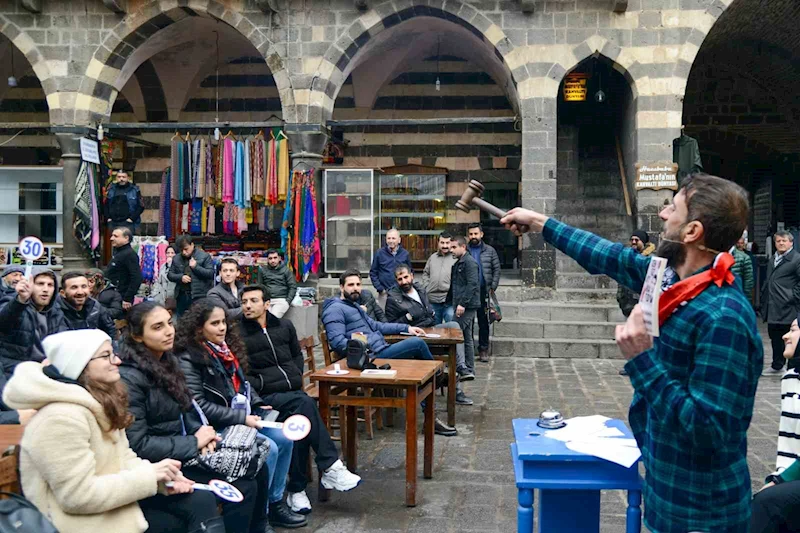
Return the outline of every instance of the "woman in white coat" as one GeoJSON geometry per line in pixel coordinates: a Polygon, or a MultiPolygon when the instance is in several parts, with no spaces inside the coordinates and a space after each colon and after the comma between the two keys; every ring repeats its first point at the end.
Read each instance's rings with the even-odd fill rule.
{"type": "Polygon", "coordinates": [[[152,287],[151,298],[155,301],[163,306],[167,306],[167,301],[170,299],[174,300],[176,283],[169,280],[167,277],[172,261],[176,254],[175,248],[171,245],[166,248],[166,263],[162,266],[156,279],[152,287]]]}
{"type": "MultiPolygon", "coordinates": [[[[4,402],[15,409],[37,409],[37,413],[26,427],[21,443],[20,470],[22,487],[25,494],[61,533],[112,531],[116,533],[141,533],[145,531],[168,531],[175,526],[167,523],[169,515],[158,514],[156,522],[149,525],[137,501],[168,497],[179,509],[190,505],[198,513],[189,520],[178,520],[183,531],[201,529],[207,523],[220,522],[213,496],[207,493],[192,493],[191,483],[180,474],[181,462],[169,459],[154,463],[139,459],[129,447],[125,429],[133,421],[128,409],[126,389],[121,382],[118,368],[119,360],[112,350],[111,339],[99,329],[62,332],[45,338],[42,344],[50,366],[34,362],[23,362],[17,366],[3,393],[4,402]],[[173,488],[166,488],[165,482],[174,481],[173,488]]],[[[224,526],[215,524],[217,528],[208,531],[224,531],[224,526]]]]}

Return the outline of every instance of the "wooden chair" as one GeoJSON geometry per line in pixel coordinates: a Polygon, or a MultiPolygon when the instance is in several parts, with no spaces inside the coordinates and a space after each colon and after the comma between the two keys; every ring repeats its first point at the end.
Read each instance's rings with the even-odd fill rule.
{"type": "Polygon", "coordinates": [[[303,390],[310,396],[318,400],[319,392],[317,383],[311,383],[309,376],[316,371],[315,361],[313,352],[314,346],[314,339],[312,335],[299,341],[301,349],[305,350],[304,365],[305,370],[302,375],[303,385],[303,390]]]}
{"type": "MultiPolygon", "coordinates": [[[[19,462],[19,456],[20,446],[15,446],[9,449],[7,453],[0,460],[0,491],[21,494],[21,490],[18,466],[19,462]]],[[[7,499],[4,495],[1,499],[7,499]]]]}
{"type": "MultiPolygon", "coordinates": [[[[383,430],[382,408],[367,407],[363,408],[364,416],[357,419],[356,423],[363,422],[366,424],[367,437],[371,440],[374,439],[373,420],[379,430],[383,430]]],[[[326,332],[323,328],[320,332],[320,339],[322,346],[325,365],[326,367],[343,358],[336,352],[331,350],[327,338],[326,332]]],[[[331,412],[331,421],[339,420],[339,417],[344,415],[344,410],[341,410],[341,415],[334,416],[331,412]]],[[[347,424],[341,423],[336,426],[342,435],[345,433],[341,430],[347,424]]],[[[368,396],[372,395],[373,389],[365,389],[364,394],[368,396]]]]}

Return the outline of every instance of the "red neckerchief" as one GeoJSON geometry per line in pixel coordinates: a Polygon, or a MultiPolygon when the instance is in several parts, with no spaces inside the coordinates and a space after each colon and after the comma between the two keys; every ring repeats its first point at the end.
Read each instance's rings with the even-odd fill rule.
{"type": "Polygon", "coordinates": [[[719,288],[724,283],[732,285],[735,279],[734,275],[730,270],[735,261],[731,253],[720,253],[716,257],[712,266],[709,270],[696,274],[676,283],[661,295],[659,301],[659,324],[663,325],[677,308],[683,303],[693,299],[714,282],[719,288]]]}
{"type": "Polygon", "coordinates": [[[204,345],[211,356],[216,356],[230,373],[235,392],[238,393],[241,389],[242,384],[239,375],[239,362],[235,355],[228,349],[227,345],[212,345],[208,341],[204,345]]]}

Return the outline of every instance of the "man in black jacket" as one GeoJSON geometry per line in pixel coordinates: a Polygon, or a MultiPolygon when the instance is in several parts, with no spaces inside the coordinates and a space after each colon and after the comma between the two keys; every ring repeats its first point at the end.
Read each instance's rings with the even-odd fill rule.
{"type": "Polygon", "coordinates": [[[469,246],[468,250],[473,259],[477,262],[479,269],[480,293],[480,304],[477,310],[477,315],[479,330],[479,361],[488,363],[489,339],[489,327],[488,316],[486,312],[489,291],[495,291],[499,285],[501,266],[498,254],[494,248],[482,241],[484,234],[480,223],[471,223],[468,228],[469,246]]]}
{"type": "Polygon", "coordinates": [[[68,326],[58,301],[58,285],[55,274],[52,270],[45,268],[34,268],[31,281],[24,279],[20,280],[15,287],[15,293],[5,295],[0,302],[0,358],[5,376],[10,377],[17,364],[24,361],[43,361],[44,351],[40,342],[48,335],[69,330],[68,326]]]}
{"type": "MultiPolygon", "coordinates": [[[[441,328],[461,328],[457,322],[449,322],[436,325],[434,308],[429,301],[426,291],[419,285],[414,282],[414,274],[407,265],[402,264],[395,268],[395,277],[397,286],[389,290],[386,305],[386,317],[388,322],[401,323],[422,328],[430,327],[441,328]]],[[[461,389],[460,381],[471,381],[476,377],[465,367],[465,353],[463,344],[457,345],[456,369],[459,376],[459,381],[457,385],[456,402],[461,405],[473,405],[473,401],[461,389]]]]}
{"type": "Polygon", "coordinates": [[[129,176],[124,170],[117,171],[115,182],[109,187],[105,209],[107,222],[110,228],[125,227],[133,232],[141,222],[141,215],[144,210],[140,188],[130,181],[129,176]]]}
{"type": "Polygon", "coordinates": [[[112,245],[114,249],[111,261],[105,272],[105,277],[115,285],[123,300],[122,307],[126,312],[133,304],[134,298],[140,287],[143,280],[139,262],[139,257],[130,245],[133,236],[131,230],[125,226],[113,230],[110,239],[112,245]]]}
{"type": "Polygon", "coordinates": [[[776,250],[772,258],[768,261],[766,280],[762,287],[760,311],[763,319],[768,325],[768,333],[771,341],[773,357],[771,368],[764,371],[764,375],[782,375],[784,361],[788,361],[786,369],[800,368],[800,362],[794,358],[785,360],[783,356],[784,342],[781,338],[789,331],[792,321],[796,319],[800,306],[800,254],[793,248],[793,236],[790,232],[780,231],[775,234],[774,241],[776,250]]]}
{"type": "Polygon", "coordinates": [[[239,293],[242,285],[237,282],[239,271],[238,261],[232,257],[226,257],[222,259],[220,266],[220,283],[215,286],[208,294],[208,299],[223,309],[228,320],[234,320],[242,317],[242,307],[239,298],[239,293]]]}
{"type": "Polygon", "coordinates": [[[453,307],[455,320],[461,328],[464,336],[465,364],[470,374],[475,374],[474,357],[473,324],[480,305],[480,295],[479,268],[477,263],[467,251],[466,239],[462,236],[455,236],[452,241],[452,252],[458,260],[451,268],[451,283],[446,302],[453,307]]]}
{"type": "Polygon", "coordinates": [[[357,302],[369,317],[377,322],[387,322],[386,316],[383,309],[378,304],[376,299],[369,289],[364,288],[361,292],[358,302],[357,302]]]}
{"type": "Polygon", "coordinates": [[[242,336],[246,346],[249,364],[247,379],[265,403],[281,413],[278,420],[282,421],[294,414],[303,414],[311,423],[311,430],[307,437],[295,443],[287,488],[287,502],[292,511],[304,514],[311,512],[310,502],[304,490],[308,483],[307,466],[310,448],[314,449],[317,466],[323,473],[320,481],[325,488],[346,491],[355,488],[360,482],[360,477],[348,471],[339,458],[339,454],[319,413],[316,402],[302,390],[302,379],[304,360],[295,329],[290,321],[277,318],[269,312],[269,293],[265,286],[251,285],[243,288],[241,294],[243,312],[242,327],[242,336]]]}
{"type": "Polygon", "coordinates": [[[176,284],[177,315],[179,316],[189,308],[193,301],[206,297],[213,285],[214,275],[214,265],[210,255],[202,250],[195,247],[190,235],[181,235],[176,239],[175,246],[180,253],[174,257],[172,264],[168,273],[168,279],[176,284]]]}
{"type": "Polygon", "coordinates": [[[2,270],[2,285],[3,293],[7,293],[10,294],[15,292],[16,285],[23,277],[25,267],[20,265],[9,265],[2,270]]]}
{"type": "Polygon", "coordinates": [[[117,337],[115,323],[106,310],[100,305],[98,301],[90,297],[89,283],[84,272],[66,272],[62,277],[59,302],[63,313],[70,330],[93,329],[101,329],[113,339],[117,337]]]}
{"type": "Polygon", "coordinates": [[[289,309],[292,301],[297,293],[297,286],[294,273],[290,269],[286,263],[282,263],[278,250],[270,248],[267,252],[267,266],[259,266],[257,280],[259,284],[265,286],[270,293],[272,299],[270,307],[272,314],[281,319],[289,309]]]}

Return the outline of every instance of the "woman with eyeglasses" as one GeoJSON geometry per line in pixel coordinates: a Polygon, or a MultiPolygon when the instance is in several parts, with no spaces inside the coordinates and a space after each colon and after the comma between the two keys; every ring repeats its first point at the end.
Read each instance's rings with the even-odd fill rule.
{"type": "MultiPolygon", "coordinates": [[[[227,317],[224,308],[209,299],[202,299],[195,302],[180,319],[175,346],[189,389],[211,423],[218,428],[239,424],[258,429],[262,419],[261,415],[271,409],[250,387],[247,381],[248,362],[243,341],[227,317]],[[241,400],[241,408],[233,408],[235,400],[241,400]]],[[[283,500],[294,444],[284,436],[280,429],[260,429],[261,433],[269,440],[269,453],[266,463],[269,479],[268,492],[269,508],[268,519],[271,526],[286,528],[299,528],[307,525],[307,519],[301,514],[293,512],[283,500]]]]}
{"type": "Polygon", "coordinates": [[[181,475],[181,462],[168,458],[154,463],[139,458],[130,448],[125,430],[132,423],[125,387],[120,381],[119,360],[113,352],[110,336],[99,330],[65,331],[46,337],[42,343],[48,363],[24,362],[17,366],[3,393],[4,402],[16,409],[36,409],[37,413],[26,427],[21,443],[20,470],[22,487],[25,494],[61,533],[83,533],[89,531],[113,531],[117,533],[167,532],[177,527],[184,531],[211,525],[216,515],[213,495],[192,492],[192,483],[181,475]],[[173,508],[192,507],[197,513],[193,521],[180,520],[176,525],[151,516],[139,507],[156,498],[163,498],[173,508]],[[165,482],[173,482],[168,489],[165,482]]]}
{"type": "MultiPolygon", "coordinates": [[[[135,421],[127,428],[127,435],[133,450],[141,457],[155,462],[169,457],[185,463],[203,454],[214,452],[219,438],[214,427],[202,424],[199,415],[192,405],[192,396],[173,350],[175,331],[170,313],[162,306],[153,302],[146,302],[133,306],[128,313],[128,333],[123,343],[120,373],[128,389],[129,407],[135,421]]],[[[221,501],[225,529],[229,533],[261,533],[270,532],[266,516],[266,490],[260,490],[267,485],[267,468],[262,468],[254,479],[239,478],[232,483],[245,496],[241,503],[221,501]]],[[[205,483],[220,476],[199,468],[184,466],[183,473],[195,481],[205,483]]]]}

